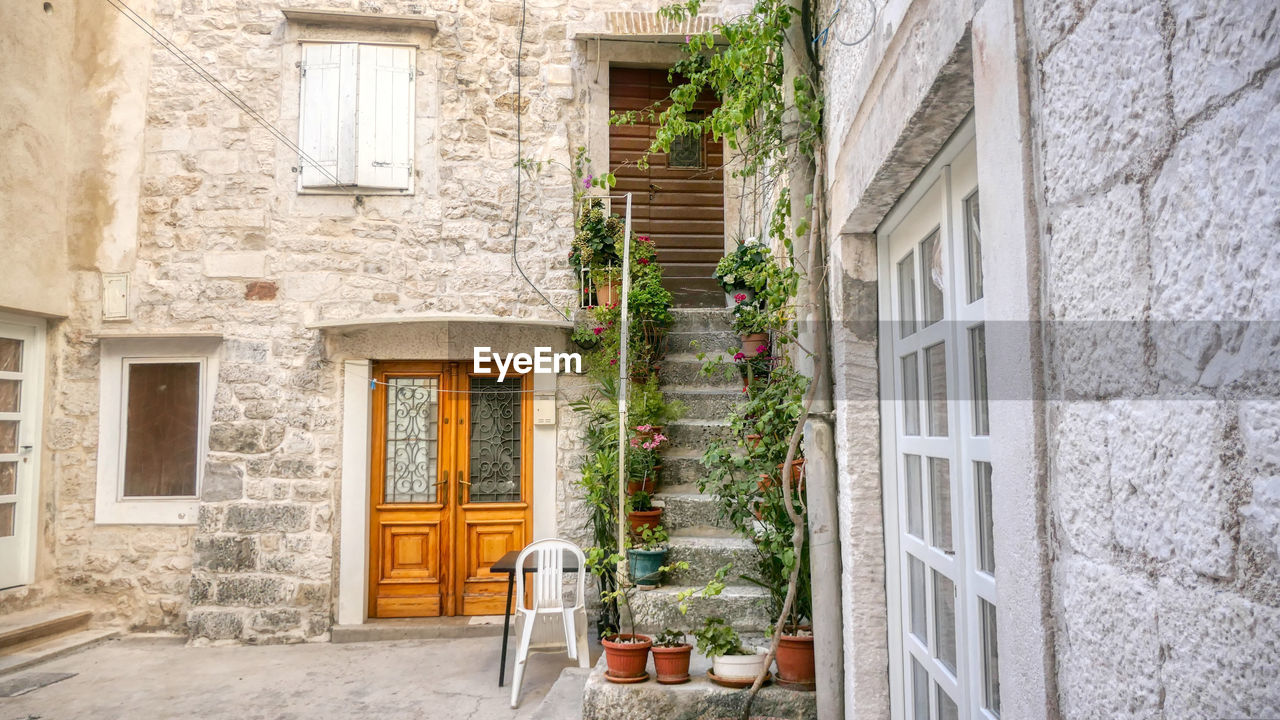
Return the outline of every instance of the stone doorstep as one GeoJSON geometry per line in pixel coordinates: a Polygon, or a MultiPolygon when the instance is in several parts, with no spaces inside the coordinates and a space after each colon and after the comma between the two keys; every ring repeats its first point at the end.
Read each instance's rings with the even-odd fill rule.
{"type": "MultiPolygon", "coordinates": [[[[635,684],[615,684],[604,678],[606,663],[604,656],[595,665],[583,689],[582,720],[703,720],[736,719],[740,713],[748,691],[721,687],[711,682],[705,675],[712,663],[695,651],[691,655],[690,682],[680,685],[662,685],[653,680],[635,684]]],[[[816,694],[769,685],[762,688],[753,705],[752,717],[789,718],[800,720],[817,720],[816,694]]]]}
{"type": "Polygon", "coordinates": [[[118,636],[120,631],[112,629],[87,629],[82,631],[57,636],[34,644],[27,645],[17,651],[0,655],[0,675],[24,669],[76,652],[95,646],[118,636]]]}
{"type": "Polygon", "coordinates": [[[0,619],[0,653],[10,653],[30,645],[73,632],[81,631],[88,628],[93,611],[77,608],[38,608],[8,615],[0,619]]]}
{"type": "Polygon", "coordinates": [[[375,642],[404,640],[449,639],[479,637],[501,637],[503,624],[501,616],[485,616],[483,621],[477,623],[475,617],[460,616],[456,617],[387,619],[371,619],[365,623],[356,625],[334,625],[331,629],[331,643],[375,642]]]}

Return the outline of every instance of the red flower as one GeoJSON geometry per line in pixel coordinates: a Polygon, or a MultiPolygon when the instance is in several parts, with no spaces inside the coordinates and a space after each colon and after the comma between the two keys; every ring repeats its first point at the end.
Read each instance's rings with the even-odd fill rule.
{"type": "Polygon", "coordinates": [[[640,257],[639,262],[644,265],[648,265],[650,261],[646,258],[641,258],[640,257]]]}
{"type": "Polygon", "coordinates": [[[746,293],[739,293],[734,295],[734,300],[739,303],[744,302],[747,298],[746,293]]]}
{"type": "Polygon", "coordinates": [[[601,335],[604,331],[604,327],[596,327],[594,328],[593,329],[593,333],[597,336],[601,335]]]}
{"type": "Polygon", "coordinates": [[[746,357],[744,353],[742,352],[737,352],[733,357],[734,360],[737,361],[744,359],[746,357]]]}
{"type": "Polygon", "coordinates": [[[765,354],[768,350],[768,346],[761,344],[756,349],[756,354],[765,354]]]}

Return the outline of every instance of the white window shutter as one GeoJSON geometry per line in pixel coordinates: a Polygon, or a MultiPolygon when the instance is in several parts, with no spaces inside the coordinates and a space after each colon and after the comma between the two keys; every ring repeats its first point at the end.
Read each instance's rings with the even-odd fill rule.
{"type": "Polygon", "coordinates": [[[411,188],[414,86],[415,69],[413,48],[362,44],[359,49],[359,88],[357,184],[361,187],[404,190],[411,188]]]}
{"type": "Polygon", "coordinates": [[[303,49],[300,108],[299,146],[305,155],[299,158],[302,188],[330,187],[356,183],[356,143],[357,44],[306,44],[303,49]]]}

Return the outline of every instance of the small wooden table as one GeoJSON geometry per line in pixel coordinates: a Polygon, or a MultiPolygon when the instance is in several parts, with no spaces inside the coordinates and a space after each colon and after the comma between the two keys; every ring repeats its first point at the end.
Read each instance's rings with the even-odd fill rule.
{"type": "MultiPolygon", "coordinates": [[[[499,687],[503,686],[505,679],[505,672],[508,644],[510,615],[515,585],[515,567],[516,561],[521,551],[509,551],[496,561],[490,568],[491,573],[505,573],[508,577],[508,583],[506,603],[504,607],[504,621],[499,678],[499,687]]],[[[580,571],[576,557],[573,553],[562,552],[563,571],[567,573],[576,573],[580,571]]],[[[525,575],[536,571],[536,554],[530,554],[525,560],[523,571],[525,575]]]]}

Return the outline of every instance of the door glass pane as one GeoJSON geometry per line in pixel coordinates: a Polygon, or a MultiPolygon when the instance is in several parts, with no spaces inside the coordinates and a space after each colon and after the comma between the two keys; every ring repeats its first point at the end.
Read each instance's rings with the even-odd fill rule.
{"type": "Polygon", "coordinates": [[[5,380],[0,380],[0,412],[19,412],[21,409],[20,405],[21,395],[21,380],[7,379],[5,380]]]}
{"type": "Polygon", "coordinates": [[[938,714],[939,720],[959,720],[959,715],[958,708],[956,704],[944,690],[939,686],[935,685],[938,703],[938,714]]]}
{"type": "Polygon", "coordinates": [[[907,337],[915,332],[916,309],[915,304],[915,279],[914,253],[909,253],[898,263],[899,315],[899,327],[900,337],[907,337]]]}
{"type": "Polygon", "coordinates": [[[943,299],[944,275],[942,252],[939,231],[934,230],[920,245],[922,298],[923,302],[922,326],[926,327],[942,319],[944,315],[943,299]]]}
{"type": "MultiPolygon", "coordinates": [[[[706,166],[703,155],[704,145],[704,139],[701,132],[692,134],[678,136],[672,140],[668,157],[668,167],[675,168],[702,168],[706,166]]],[[[690,122],[701,122],[705,113],[701,111],[690,111],[686,116],[686,120],[690,122]]]]}
{"type": "Polygon", "coordinates": [[[0,463],[0,496],[16,494],[16,481],[17,461],[4,461],[0,463]]]}
{"type": "Polygon", "coordinates": [[[976,191],[964,201],[964,213],[968,284],[968,301],[971,303],[983,297],[983,279],[981,242],[979,218],[979,201],[978,192],[976,191]]]}
{"type": "Polygon", "coordinates": [[[14,453],[18,453],[18,429],[19,421],[13,420],[0,420],[0,454],[14,453]]]}
{"type": "Polygon", "coordinates": [[[388,377],[386,397],[386,458],[384,503],[433,503],[437,501],[438,457],[439,379],[434,377],[388,377]]]}
{"type": "Polygon", "coordinates": [[[928,428],[930,436],[946,436],[948,432],[946,364],[945,343],[939,343],[925,349],[925,378],[928,408],[928,428]]]}
{"type": "Polygon", "coordinates": [[[515,378],[499,383],[496,378],[472,378],[470,401],[470,475],[469,498],[471,502],[515,502],[521,500],[521,379],[515,378]]]}
{"type": "Polygon", "coordinates": [[[7,503],[0,503],[0,537],[10,537],[14,535],[16,503],[11,502],[7,503]]]}
{"type": "Polygon", "coordinates": [[[21,366],[23,341],[15,338],[6,338],[0,337],[0,371],[5,372],[21,372],[22,368],[21,366]]]}
{"type": "Polygon", "coordinates": [[[901,358],[903,387],[904,435],[916,436],[920,435],[920,398],[917,353],[912,353],[901,358]]]}
{"type": "Polygon", "coordinates": [[[926,608],[925,567],[924,563],[912,555],[908,554],[910,618],[910,631],[924,644],[928,646],[926,622],[926,608]]]}
{"type": "Polygon", "coordinates": [[[1000,711],[998,657],[998,649],[995,606],[983,599],[979,598],[979,608],[982,638],[983,707],[998,716],[1000,711]]]}
{"type": "Polygon", "coordinates": [[[985,349],[985,325],[979,325],[970,329],[969,334],[970,357],[972,378],[974,436],[980,436],[989,435],[988,394],[985,349]]]}
{"type": "Polygon", "coordinates": [[[926,671],[913,656],[911,659],[912,711],[913,720],[929,720],[929,679],[926,671]]]}
{"type": "Polygon", "coordinates": [[[949,554],[953,552],[953,529],[950,488],[949,463],[947,459],[930,457],[929,462],[929,476],[931,523],[931,540],[933,546],[949,554]]]}
{"type": "Polygon", "coordinates": [[[994,575],[995,565],[993,543],[992,499],[991,476],[991,463],[979,461],[974,463],[978,544],[977,566],[979,570],[994,575]]]}
{"type": "Polygon", "coordinates": [[[954,676],[956,669],[956,633],[955,610],[956,596],[954,583],[946,576],[936,570],[932,570],[933,585],[935,646],[934,650],[935,656],[954,676]]]}
{"type": "Polygon", "coordinates": [[[908,454],[904,456],[906,481],[907,523],[907,532],[923,540],[924,534],[922,484],[920,456],[908,454]]]}
{"type": "Polygon", "coordinates": [[[123,497],[187,497],[196,495],[197,465],[199,442],[200,364],[192,362],[134,363],[128,365],[127,414],[123,497]]]}

